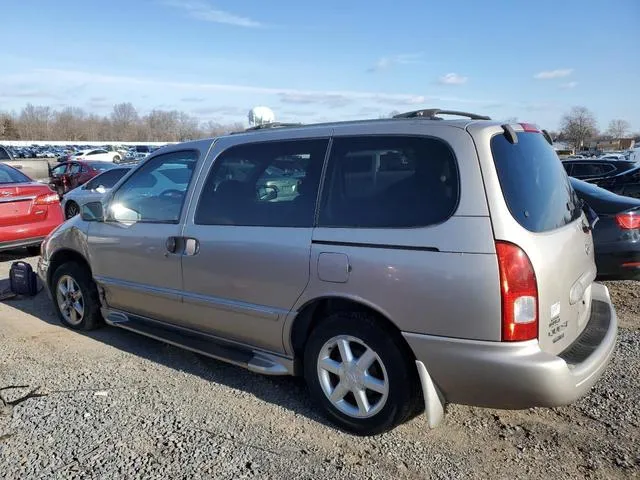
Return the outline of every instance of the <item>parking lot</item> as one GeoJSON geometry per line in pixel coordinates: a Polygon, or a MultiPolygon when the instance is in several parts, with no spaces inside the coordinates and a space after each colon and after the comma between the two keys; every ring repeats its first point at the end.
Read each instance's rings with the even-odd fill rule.
{"type": "MultiPolygon", "coordinates": [[[[637,282],[610,282],[609,286],[621,321],[617,351],[605,375],[589,395],[569,407],[520,411],[500,411],[450,405],[443,425],[430,431],[423,416],[377,438],[358,438],[337,431],[316,413],[302,379],[260,376],[120,329],[104,328],[86,335],[60,327],[44,291],[34,298],[0,302],[0,391],[5,404],[0,403],[0,461],[3,478],[484,478],[628,478],[640,476],[640,289],[637,282]]],[[[0,255],[0,280],[7,278],[11,262],[23,256],[19,251],[0,255]]],[[[35,265],[37,258],[26,259],[35,265]]]]}

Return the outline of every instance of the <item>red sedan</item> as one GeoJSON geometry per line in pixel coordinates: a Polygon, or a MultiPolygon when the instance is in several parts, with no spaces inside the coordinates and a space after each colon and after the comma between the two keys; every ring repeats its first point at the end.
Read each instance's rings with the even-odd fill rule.
{"type": "Polygon", "coordinates": [[[30,254],[38,254],[40,243],[52,230],[65,221],[58,195],[47,185],[34,181],[18,170],[0,162],[0,251],[20,247],[27,247],[30,254]]]}
{"type": "Polygon", "coordinates": [[[102,161],[70,161],[62,163],[51,169],[49,184],[61,196],[73,189],[83,184],[104,171],[117,167],[118,165],[110,162],[102,161]]]}

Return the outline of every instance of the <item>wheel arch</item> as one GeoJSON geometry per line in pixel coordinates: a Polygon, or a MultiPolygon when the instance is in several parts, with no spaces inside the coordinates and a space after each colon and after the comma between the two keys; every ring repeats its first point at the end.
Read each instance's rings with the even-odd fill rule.
{"type": "Polygon", "coordinates": [[[92,271],[89,263],[83,255],[75,250],[67,248],[56,251],[49,260],[49,266],[47,272],[47,283],[50,288],[54,272],[62,265],[69,262],[74,262],[79,264],[86,268],[90,275],[92,275],[92,271]]]}
{"type": "Polygon", "coordinates": [[[344,311],[367,313],[373,316],[383,329],[398,337],[411,359],[415,361],[415,356],[409,345],[401,334],[401,330],[384,311],[374,304],[361,298],[338,295],[328,295],[308,300],[298,311],[293,320],[285,338],[286,344],[292,353],[298,365],[303,357],[306,344],[313,329],[328,315],[344,311]]]}

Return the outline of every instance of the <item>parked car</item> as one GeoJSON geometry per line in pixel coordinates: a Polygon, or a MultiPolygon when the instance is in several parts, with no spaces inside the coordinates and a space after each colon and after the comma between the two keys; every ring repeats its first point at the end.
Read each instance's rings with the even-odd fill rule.
{"type": "Polygon", "coordinates": [[[603,372],[616,345],[617,318],[606,287],[594,282],[596,273],[590,224],[546,133],[529,124],[503,125],[480,115],[424,109],[386,119],[293,127],[273,124],[239,134],[169,146],[153,154],[99,201],[90,203],[46,239],[37,271],[50,290],[61,323],[73,329],[90,330],[106,322],[262,373],[303,375],[319,408],[341,428],[363,435],[382,433],[425,409],[430,427],[440,423],[446,402],[510,409],[565,405],[587,393],[603,372]],[[304,158],[295,194],[281,200],[278,192],[262,195],[265,170],[291,157],[304,158]],[[441,115],[453,113],[466,119],[444,119],[441,115]]]}
{"type": "Polygon", "coordinates": [[[627,157],[623,154],[615,153],[611,153],[609,154],[605,154],[598,158],[600,160],[618,160],[622,161],[627,160],[627,157]]]}
{"type": "Polygon", "coordinates": [[[112,162],[117,163],[122,159],[121,155],[117,152],[113,151],[108,151],[104,149],[90,149],[88,150],[83,150],[78,152],[73,155],[72,160],[79,161],[95,161],[112,162]]]}
{"type": "Polygon", "coordinates": [[[0,251],[21,247],[27,247],[30,254],[38,254],[40,250],[40,243],[50,232],[64,221],[62,211],[57,194],[44,184],[34,181],[17,169],[0,162],[0,251]]]}
{"type": "Polygon", "coordinates": [[[565,169],[570,176],[592,183],[620,195],[640,198],[640,163],[633,160],[610,160],[597,159],[593,160],[586,160],[566,161],[562,162],[565,169]]]}
{"type": "Polygon", "coordinates": [[[616,280],[623,279],[640,279],[640,199],[622,196],[618,195],[589,183],[571,177],[571,183],[578,196],[583,200],[595,211],[599,218],[593,230],[595,257],[599,277],[616,280]]]}
{"type": "Polygon", "coordinates": [[[13,160],[13,156],[10,149],[1,145],[0,146],[0,161],[9,161],[13,160]]]}
{"type": "Polygon", "coordinates": [[[51,169],[49,177],[49,185],[62,197],[64,194],[85,183],[99,174],[118,166],[115,164],[97,161],[72,161],[62,163],[51,169]]]}
{"type": "Polygon", "coordinates": [[[67,219],[71,218],[80,213],[80,207],[89,202],[96,201],[100,201],[103,197],[124,175],[130,171],[131,166],[124,166],[113,168],[105,171],[99,174],[81,186],[75,188],[64,195],[62,201],[63,210],[67,219]]]}

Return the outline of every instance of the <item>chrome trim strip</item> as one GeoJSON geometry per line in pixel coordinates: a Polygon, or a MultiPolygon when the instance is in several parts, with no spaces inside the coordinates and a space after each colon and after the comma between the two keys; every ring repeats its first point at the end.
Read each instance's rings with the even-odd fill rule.
{"type": "Polygon", "coordinates": [[[114,287],[124,289],[130,289],[148,295],[176,300],[182,300],[182,302],[251,316],[263,318],[275,322],[289,313],[289,311],[265,306],[211,296],[186,292],[178,290],[152,286],[111,278],[96,276],[95,279],[97,283],[109,287],[114,287]]]}
{"type": "MultiPolygon", "coordinates": [[[[0,203],[10,203],[24,201],[30,201],[34,200],[37,196],[30,196],[10,197],[6,197],[2,196],[4,197],[0,197],[0,203]]],[[[50,193],[54,193],[53,191],[50,193]]]]}
{"type": "Polygon", "coordinates": [[[208,307],[210,307],[226,311],[264,318],[273,321],[278,321],[280,317],[288,314],[288,311],[244,302],[205,295],[186,292],[182,292],[183,298],[183,302],[208,307]]]}

